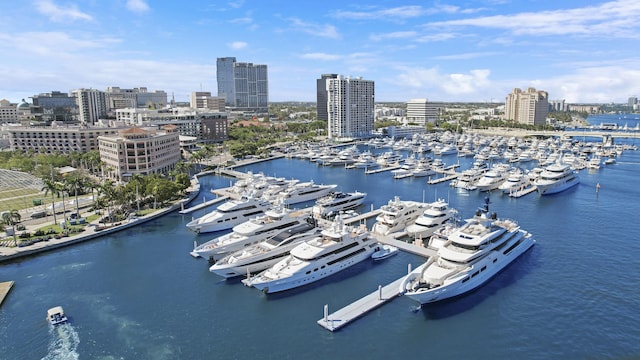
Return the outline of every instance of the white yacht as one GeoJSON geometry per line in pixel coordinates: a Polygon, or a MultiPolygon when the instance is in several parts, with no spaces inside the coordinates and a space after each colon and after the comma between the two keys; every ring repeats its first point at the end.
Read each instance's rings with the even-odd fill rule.
{"type": "Polygon", "coordinates": [[[484,173],[482,177],[475,183],[475,185],[479,191],[491,191],[497,189],[501,184],[505,182],[508,177],[509,173],[509,166],[497,164],[488,171],[484,173]]]}
{"type": "Polygon", "coordinates": [[[534,245],[535,241],[530,233],[520,228],[514,221],[505,219],[498,219],[495,213],[488,214],[488,200],[483,209],[479,209],[473,218],[467,219],[465,224],[448,235],[448,240],[438,249],[436,254],[410,273],[402,280],[399,290],[406,296],[422,304],[431,303],[461,295],[477,288],[486,282],[534,245]]]}
{"type": "Polygon", "coordinates": [[[468,169],[463,171],[458,178],[451,182],[454,187],[466,190],[476,190],[477,188],[476,183],[484,176],[484,172],[478,169],[472,169],[468,169]]]}
{"type": "Polygon", "coordinates": [[[285,205],[290,205],[312,200],[315,200],[329,194],[337,185],[333,184],[329,185],[316,184],[312,181],[295,184],[296,185],[282,191],[279,197],[283,201],[285,205]]]}
{"type": "Polygon", "coordinates": [[[236,200],[230,200],[218,206],[215,210],[208,213],[203,216],[193,220],[185,225],[188,229],[197,233],[205,233],[226,230],[231,228],[263,213],[273,205],[268,201],[253,197],[244,197],[236,200]]]}
{"type": "Polygon", "coordinates": [[[257,243],[288,229],[305,222],[310,215],[302,211],[293,212],[281,206],[277,206],[268,210],[262,215],[253,218],[234,227],[232,232],[213,239],[195,247],[191,254],[195,257],[201,257],[205,259],[216,261],[220,259],[229,253],[250,245],[257,243]]]}
{"type": "Polygon", "coordinates": [[[530,184],[529,177],[520,170],[517,170],[510,172],[507,178],[503,183],[498,186],[498,190],[502,191],[503,193],[508,194],[512,192],[527,188],[530,184]]]}
{"type": "Polygon", "coordinates": [[[348,193],[337,191],[339,192],[333,192],[326,196],[319,198],[316,203],[312,208],[312,214],[322,217],[331,216],[337,214],[341,211],[354,208],[362,204],[367,194],[357,191],[348,193]]]}
{"type": "Polygon", "coordinates": [[[270,268],[253,277],[242,280],[245,285],[254,287],[266,293],[273,293],[288,290],[314,282],[339,272],[370,258],[378,246],[377,241],[371,237],[364,224],[357,227],[345,226],[339,218],[321,232],[321,236],[306,241],[293,248],[288,256],[284,258],[270,268]]]}
{"type": "Polygon", "coordinates": [[[455,210],[449,208],[448,204],[444,199],[439,199],[436,201],[429,204],[422,214],[422,215],[417,218],[414,223],[407,226],[406,231],[409,236],[416,238],[428,238],[440,227],[455,215],[455,210]]]}
{"type": "Polygon", "coordinates": [[[309,221],[300,224],[283,231],[272,237],[253,245],[238,250],[225,256],[209,268],[210,271],[226,278],[251,274],[262,271],[270,267],[289,254],[290,250],[302,242],[319,235],[321,230],[313,220],[309,217],[309,221]]]}
{"type": "Polygon", "coordinates": [[[579,177],[573,169],[569,165],[558,162],[557,163],[550,165],[541,173],[539,178],[533,182],[540,195],[547,195],[557,193],[563,191],[579,184],[580,180],[579,177]]]}
{"type": "Polygon", "coordinates": [[[412,201],[401,201],[397,196],[392,200],[391,200],[380,208],[380,214],[376,217],[376,221],[373,226],[371,231],[377,234],[384,235],[388,235],[392,233],[403,231],[406,227],[414,222],[417,218],[423,214],[424,210],[428,207],[427,203],[412,201]]]}

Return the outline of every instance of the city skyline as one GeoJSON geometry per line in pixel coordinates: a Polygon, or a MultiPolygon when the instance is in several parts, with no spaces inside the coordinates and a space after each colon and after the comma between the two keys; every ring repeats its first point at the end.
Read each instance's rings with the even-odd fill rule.
{"type": "Polygon", "coordinates": [[[363,4],[347,4],[335,1],[293,3],[282,1],[193,1],[183,4],[169,2],[156,3],[146,0],[121,0],[114,2],[89,2],[50,0],[35,0],[13,4],[0,14],[0,48],[3,52],[0,98],[16,102],[41,93],[88,88],[104,90],[110,85],[124,88],[147,87],[150,91],[163,90],[177,101],[188,101],[192,91],[208,91],[217,95],[216,58],[235,57],[240,61],[267,65],[269,69],[269,101],[316,101],[316,81],[322,74],[335,73],[375,80],[376,101],[406,102],[413,98],[427,98],[431,101],[458,102],[503,102],[512,89],[533,87],[548,92],[550,100],[563,99],[570,103],[626,103],[628,98],[640,95],[639,51],[637,47],[640,25],[635,21],[640,15],[640,4],[631,0],[605,1],[534,1],[482,0],[468,1],[463,5],[451,5],[441,1],[423,3],[371,1],[363,4]]]}

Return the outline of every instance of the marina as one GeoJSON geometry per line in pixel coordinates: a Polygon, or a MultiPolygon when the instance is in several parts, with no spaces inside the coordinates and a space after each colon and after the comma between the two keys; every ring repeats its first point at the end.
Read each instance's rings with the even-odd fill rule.
{"type": "MultiPolygon", "coordinates": [[[[308,286],[276,294],[265,294],[211,273],[207,262],[187,256],[195,241],[202,242],[211,238],[189,232],[185,225],[194,216],[202,215],[206,208],[187,215],[173,213],[100,238],[2,264],[2,276],[17,283],[3,302],[0,352],[8,358],[44,358],[50,353],[49,344],[54,340],[43,314],[53,305],[62,304],[74,320],[70,324],[78,334],[78,352],[82,358],[199,358],[204,351],[223,358],[246,358],[268,350],[268,358],[287,358],[311,352],[310,358],[357,357],[375,341],[378,348],[393,348],[395,356],[424,358],[426,346],[431,356],[447,358],[505,358],[536,359],[543,358],[636,357],[640,352],[635,335],[639,300],[631,286],[635,274],[612,265],[612,260],[631,268],[638,267],[638,242],[627,235],[635,232],[630,214],[639,211],[638,205],[627,199],[640,197],[639,189],[630,186],[640,170],[640,156],[637,151],[623,151],[615,163],[594,171],[580,170],[581,184],[557,194],[542,197],[535,193],[515,199],[497,191],[491,192],[492,208],[502,215],[511,217],[536,236],[536,245],[477,290],[455,299],[419,307],[411,299],[391,293],[379,297],[379,290],[405,276],[410,263],[414,270],[430,255],[404,251],[379,263],[369,260],[308,286]],[[354,304],[349,316],[342,315],[337,311],[368,295],[384,300],[384,306],[366,305],[370,309],[360,315],[354,304]],[[337,333],[321,326],[325,304],[327,319],[336,318],[337,333]],[[264,324],[277,322],[278,327],[265,333],[264,324]],[[460,347],[459,338],[474,339],[460,347]],[[355,319],[339,325],[347,317],[355,319]],[[603,185],[596,195],[596,184],[603,185]]],[[[298,158],[281,158],[237,169],[287,178],[312,179],[318,183],[335,183],[343,192],[366,191],[367,199],[357,210],[365,214],[385,204],[396,195],[405,200],[428,201],[443,198],[465,218],[470,216],[487,194],[476,191],[459,192],[445,183],[428,185],[426,178],[396,181],[387,173],[365,175],[363,169],[322,166],[298,158]]],[[[209,190],[221,191],[239,179],[213,174],[202,179],[202,196],[215,197],[209,190]]],[[[470,166],[472,159],[461,157],[461,170],[470,166]]],[[[410,244],[402,238],[388,237],[380,240],[410,244]]],[[[373,352],[369,356],[378,360],[389,355],[373,352]]],[[[371,227],[374,217],[359,219],[371,227]]]]}

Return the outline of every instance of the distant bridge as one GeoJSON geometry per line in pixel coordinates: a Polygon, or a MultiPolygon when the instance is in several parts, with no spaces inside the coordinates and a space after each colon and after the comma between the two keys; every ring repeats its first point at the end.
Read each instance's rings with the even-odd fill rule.
{"type": "Polygon", "coordinates": [[[488,135],[498,135],[510,137],[529,137],[533,136],[538,137],[565,137],[574,138],[587,137],[616,138],[623,138],[640,139],[640,131],[615,131],[593,130],[589,129],[581,130],[557,131],[542,131],[518,129],[506,128],[491,128],[489,129],[474,129],[469,132],[474,133],[488,135]]]}

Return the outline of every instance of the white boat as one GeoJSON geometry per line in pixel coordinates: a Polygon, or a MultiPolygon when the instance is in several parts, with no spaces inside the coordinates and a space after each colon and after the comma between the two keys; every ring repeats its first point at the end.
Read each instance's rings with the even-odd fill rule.
{"type": "Polygon", "coordinates": [[[502,184],[498,186],[498,190],[501,190],[503,193],[508,194],[514,191],[517,191],[529,187],[530,183],[528,176],[524,174],[521,170],[517,170],[509,173],[509,175],[506,180],[502,184]]]}
{"type": "Polygon", "coordinates": [[[390,245],[384,244],[386,245],[383,245],[371,255],[371,258],[375,261],[380,261],[388,258],[397,254],[399,250],[397,247],[390,245]]]}
{"type": "Polygon", "coordinates": [[[425,238],[429,237],[440,227],[455,215],[455,210],[449,208],[448,203],[442,199],[438,199],[437,201],[430,203],[420,216],[416,219],[414,223],[407,226],[406,231],[409,236],[416,238],[425,238]]]}
{"type": "Polygon", "coordinates": [[[612,157],[610,157],[608,158],[604,161],[605,166],[606,165],[611,165],[616,163],[616,159],[612,157]]]}
{"type": "Polygon", "coordinates": [[[573,169],[569,165],[558,162],[557,163],[550,165],[541,173],[539,178],[533,182],[541,196],[543,195],[555,194],[568,189],[579,184],[580,180],[579,177],[573,169]]]}
{"type": "Polygon", "coordinates": [[[54,325],[59,325],[68,322],[68,319],[64,312],[62,307],[60,306],[55,306],[57,307],[50,308],[47,312],[47,319],[50,324],[56,326],[54,325]]]}
{"type": "Polygon", "coordinates": [[[587,163],[587,168],[594,170],[596,170],[600,169],[601,165],[601,158],[598,156],[592,156],[587,163]]]}
{"type": "Polygon", "coordinates": [[[312,181],[296,184],[281,192],[278,199],[281,199],[285,205],[290,205],[312,200],[315,200],[329,194],[337,185],[333,184],[329,185],[316,184],[312,181]]]}
{"type": "Polygon", "coordinates": [[[371,237],[364,224],[357,227],[345,226],[340,219],[322,231],[321,236],[306,241],[293,248],[288,256],[281,260],[270,268],[252,277],[242,280],[245,285],[254,287],[266,293],[280,292],[309,284],[339,272],[370,258],[377,246],[376,240],[371,237]]]}
{"type": "Polygon", "coordinates": [[[319,235],[321,230],[313,220],[309,218],[310,221],[297,225],[263,241],[236,251],[225,256],[209,268],[210,271],[226,278],[256,273],[264,270],[270,267],[284,257],[288,255],[291,249],[302,242],[319,235]]]}
{"type": "Polygon", "coordinates": [[[510,167],[498,164],[492,168],[488,171],[484,173],[482,177],[475,183],[476,188],[480,191],[491,191],[496,189],[503,183],[507,180],[509,174],[508,171],[510,167]]]}
{"type": "Polygon", "coordinates": [[[382,235],[388,235],[392,233],[403,231],[409,225],[415,222],[418,217],[423,214],[424,210],[428,207],[428,204],[414,201],[401,201],[397,196],[392,200],[382,206],[371,231],[374,233],[382,235]]]}
{"type": "Polygon", "coordinates": [[[476,190],[477,188],[476,183],[483,177],[484,172],[478,169],[472,169],[463,170],[459,177],[452,182],[454,187],[466,190],[476,190]]]}
{"type": "Polygon", "coordinates": [[[500,271],[534,245],[535,241],[530,233],[520,228],[514,221],[505,219],[498,219],[495,213],[488,214],[488,200],[483,209],[479,209],[474,217],[466,220],[465,224],[448,235],[448,241],[439,248],[436,254],[406,276],[400,284],[399,291],[408,297],[422,304],[432,303],[464,294],[477,288],[485,283],[500,271]]]}
{"type": "Polygon", "coordinates": [[[310,215],[302,211],[293,212],[281,206],[278,206],[268,210],[262,215],[253,218],[234,227],[232,233],[217,237],[198,246],[191,252],[193,256],[215,261],[220,259],[229,253],[250,245],[260,242],[285,230],[306,222],[310,215]]]}
{"type": "Polygon", "coordinates": [[[273,205],[268,201],[253,197],[244,197],[236,200],[230,200],[219,205],[216,209],[201,217],[193,220],[186,224],[188,229],[197,233],[205,233],[226,230],[231,228],[265,212],[273,205]]]}
{"type": "Polygon", "coordinates": [[[331,216],[337,214],[341,211],[354,208],[362,204],[367,194],[357,191],[348,193],[337,191],[339,192],[333,192],[326,196],[319,198],[316,203],[312,208],[312,214],[322,217],[331,216]]]}

